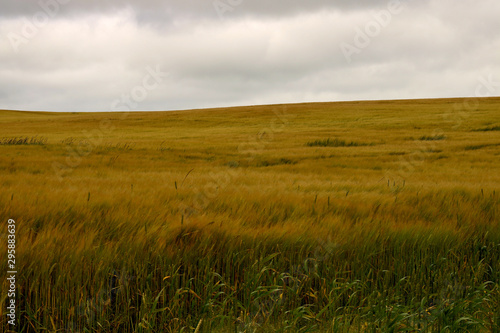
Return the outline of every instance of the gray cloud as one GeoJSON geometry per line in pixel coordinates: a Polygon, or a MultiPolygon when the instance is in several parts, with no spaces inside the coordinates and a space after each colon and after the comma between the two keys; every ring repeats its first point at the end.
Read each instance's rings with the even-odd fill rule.
{"type": "MultiPolygon", "coordinates": [[[[144,90],[148,93],[133,108],[140,110],[162,110],[234,105],[314,101],[464,96],[473,96],[479,77],[491,75],[500,81],[498,58],[500,51],[499,23],[496,17],[500,4],[492,0],[476,3],[471,0],[455,3],[450,0],[406,1],[402,11],[389,16],[387,22],[377,23],[376,18],[385,17],[379,12],[388,10],[390,1],[288,1],[286,5],[255,1],[220,0],[233,7],[221,19],[211,1],[145,1],[141,2],[74,0],[52,8],[55,14],[45,22],[36,22],[32,16],[41,11],[39,5],[11,2],[3,5],[0,23],[0,108],[73,111],[92,111],[111,110],[115,101],[144,90]],[[154,89],[141,89],[149,68],[157,67],[170,74],[154,89]],[[347,60],[341,49],[341,44],[357,49],[347,60]],[[12,35],[21,37],[16,53],[12,45],[12,35]],[[358,45],[363,38],[368,39],[367,45],[358,45]]],[[[499,94],[499,87],[491,94],[499,94]]]]}
{"type": "Polygon", "coordinates": [[[127,8],[131,8],[135,12],[146,22],[158,18],[169,18],[178,16],[185,17],[216,17],[217,9],[239,16],[245,15],[268,16],[286,16],[308,12],[315,12],[321,10],[360,10],[375,9],[386,6],[388,0],[339,0],[335,1],[325,0],[293,0],[273,2],[262,0],[174,0],[167,1],[163,0],[145,0],[141,1],[123,0],[40,0],[38,1],[3,1],[1,15],[5,16],[32,15],[40,10],[40,6],[49,7],[54,7],[56,2],[60,4],[60,12],[64,15],[85,14],[92,13],[107,14],[127,8]]]}

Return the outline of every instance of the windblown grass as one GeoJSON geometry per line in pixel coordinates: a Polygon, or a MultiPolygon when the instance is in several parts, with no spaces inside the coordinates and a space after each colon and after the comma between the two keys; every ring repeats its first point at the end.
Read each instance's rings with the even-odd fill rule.
{"type": "MultiPolygon", "coordinates": [[[[497,332],[500,328],[500,174],[496,137],[489,132],[475,132],[471,129],[500,122],[499,99],[480,99],[479,111],[460,127],[441,116],[461,100],[399,101],[307,104],[175,112],[50,114],[0,111],[0,124],[6,137],[34,137],[41,133],[48,138],[44,145],[0,145],[0,220],[15,219],[17,223],[18,332],[105,332],[398,332],[497,332]],[[318,137],[354,137],[360,142],[385,142],[377,145],[342,145],[350,149],[312,149],[303,142],[315,143],[318,137]],[[440,128],[448,140],[406,140],[433,135],[440,128]],[[464,146],[489,145],[487,149],[464,150],[464,146]]],[[[5,312],[1,312],[1,331],[8,330],[5,312]]],[[[0,261],[0,272],[7,272],[7,261],[0,261]]],[[[6,280],[2,274],[2,291],[6,289],[6,280]]]]}

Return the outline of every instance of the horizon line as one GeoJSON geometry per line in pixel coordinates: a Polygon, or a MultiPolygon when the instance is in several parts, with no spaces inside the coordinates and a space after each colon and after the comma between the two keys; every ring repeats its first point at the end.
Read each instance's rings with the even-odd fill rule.
{"type": "Polygon", "coordinates": [[[230,109],[249,107],[273,107],[285,105],[317,104],[353,103],[370,102],[386,102],[409,101],[440,100],[474,99],[491,99],[500,98],[500,94],[499,96],[472,97],[468,96],[462,97],[443,97],[409,98],[381,99],[380,100],[374,99],[347,100],[333,101],[320,101],[300,102],[282,103],[260,104],[238,105],[209,107],[191,108],[182,109],[148,110],[143,110],[115,111],[111,110],[105,111],[67,111],[35,110],[13,109],[0,109],[0,111],[22,112],[39,113],[123,113],[146,112],[174,112],[211,110],[230,109]]]}

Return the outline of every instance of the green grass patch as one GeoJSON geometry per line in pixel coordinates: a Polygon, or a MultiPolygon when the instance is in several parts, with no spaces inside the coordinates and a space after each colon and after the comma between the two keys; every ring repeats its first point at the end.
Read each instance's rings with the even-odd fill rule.
{"type": "Polygon", "coordinates": [[[329,139],[317,140],[306,143],[306,146],[313,147],[350,147],[367,146],[371,146],[375,144],[371,143],[361,143],[353,141],[348,141],[337,139],[333,139],[327,138],[329,139]]]}
{"type": "Polygon", "coordinates": [[[280,165],[293,165],[297,163],[297,161],[286,158],[280,158],[278,159],[266,159],[257,161],[256,166],[259,167],[266,167],[280,165]]]}
{"type": "Polygon", "coordinates": [[[474,150],[478,150],[484,148],[491,147],[500,146],[500,143],[497,143],[493,144],[489,144],[471,145],[466,146],[463,148],[467,151],[474,150]]]}
{"type": "Polygon", "coordinates": [[[429,148],[431,149],[426,149],[421,152],[426,153],[441,153],[442,151],[443,150],[435,149],[429,148]]]}
{"type": "Polygon", "coordinates": [[[35,137],[18,137],[4,138],[0,139],[0,145],[45,145],[47,141],[47,139],[43,137],[39,137],[33,136],[35,137]]]}
{"type": "Polygon", "coordinates": [[[424,141],[434,141],[445,140],[446,138],[446,136],[444,135],[435,135],[431,136],[423,136],[419,138],[419,140],[424,141]]]}
{"type": "Polygon", "coordinates": [[[498,126],[492,126],[478,129],[472,130],[475,132],[483,132],[496,131],[500,131],[500,126],[496,125],[498,126]]]}

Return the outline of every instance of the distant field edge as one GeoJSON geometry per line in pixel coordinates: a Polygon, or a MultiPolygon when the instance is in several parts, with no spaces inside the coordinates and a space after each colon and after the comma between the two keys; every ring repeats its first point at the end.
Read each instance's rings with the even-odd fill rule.
{"type": "Polygon", "coordinates": [[[407,99],[368,100],[339,101],[319,102],[306,102],[288,103],[266,104],[247,105],[220,107],[183,109],[161,110],[154,111],[148,110],[116,111],[51,111],[45,110],[41,111],[23,110],[0,109],[0,116],[9,113],[37,115],[59,115],[82,114],[96,114],[111,113],[115,114],[126,113],[159,113],[164,112],[173,113],[171,112],[180,113],[193,112],[206,111],[204,112],[216,111],[249,109],[253,108],[257,109],[262,108],[284,107],[288,106],[293,107],[307,106],[336,105],[354,105],[385,104],[407,104],[454,103],[473,99],[476,100],[482,100],[490,102],[495,101],[500,102],[500,96],[494,96],[490,97],[457,97],[435,98],[407,99]]]}

